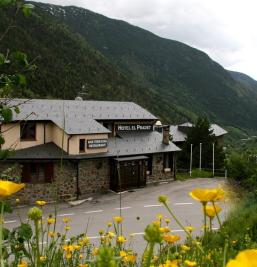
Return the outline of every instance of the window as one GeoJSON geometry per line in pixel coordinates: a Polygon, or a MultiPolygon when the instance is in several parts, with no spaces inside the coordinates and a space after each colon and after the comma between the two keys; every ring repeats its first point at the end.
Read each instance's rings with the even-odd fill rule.
{"type": "Polygon", "coordinates": [[[54,167],[53,163],[24,163],[22,169],[22,182],[35,184],[46,183],[50,183],[53,181],[54,177],[54,167]]]}
{"type": "Polygon", "coordinates": [[[81,153],[85,152],[85,139],[80,139],[79,142],[79,152],[81,153]]]}
{"type": "Polygon", "coordinates": [[[173,154],[171,153],[164,153],[163,156],[163,167],[164,171],[172,171],[173,169],[173,154]]]}
{"type": "Polygon", "coordinates": [[[27,141],[36,140],[36,123],[34,122],[21,122],[20,127],[20,139],[23,141],[27,141]]]}

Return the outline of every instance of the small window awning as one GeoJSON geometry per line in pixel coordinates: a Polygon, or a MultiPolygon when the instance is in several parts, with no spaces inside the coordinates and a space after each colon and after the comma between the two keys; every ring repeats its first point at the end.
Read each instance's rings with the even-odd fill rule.
{"type": "Polygon", "coordinates": [[[133,157],[128,157],[114,158],[114,160],[120,162],[125,161],[129,161],[142,160],[146,160],[149,158],[146,156],[135,156],[133,157]]]}

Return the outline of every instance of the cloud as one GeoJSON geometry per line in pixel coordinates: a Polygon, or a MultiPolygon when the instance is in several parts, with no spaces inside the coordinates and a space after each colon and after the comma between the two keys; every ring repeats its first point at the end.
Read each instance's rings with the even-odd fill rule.
{"type": "Polygon", "coordinates": [[[226,68],[244,72],[251,75],[257,80],[257,34],[255,28],[257,21],[257,17],[255,13],[257,6],[256,0],[217,0],[213,1],[207,0],[61,0],[41,0],[41,2],[49,2],[61,5],[74,5],[86,8],[109,17],[124,20],[130,23],[141,27],[163,37],[180,41],[204,51],[226,68]]]}

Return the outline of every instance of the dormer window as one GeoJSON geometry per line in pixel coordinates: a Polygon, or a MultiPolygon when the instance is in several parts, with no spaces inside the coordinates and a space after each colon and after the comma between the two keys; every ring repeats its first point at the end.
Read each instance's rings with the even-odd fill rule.
{"type": "Polygon", "coordinates": [[[80,139],[79,142],[79,151],[80,153],[84,153],[85,151],[85,139],[80,139]]]}
{"type": "Polygon", "coordinates": [[[20,137],[21,141],[35,141],[36,139],[36,124],[35,122],[25,121],[20,123],[20,137]]]}

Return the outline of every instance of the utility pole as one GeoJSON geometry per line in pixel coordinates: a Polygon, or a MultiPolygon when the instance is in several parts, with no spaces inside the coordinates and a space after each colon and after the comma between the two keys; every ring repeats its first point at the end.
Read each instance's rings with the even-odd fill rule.
{"type": "Polygon", "coordinates": [[[189,174],[190,172],[190,177],[192,177],[192,151],[193,153],[192,147],[193,149],[193,144],[189,145],[191,146],[190,159],[190,169],[189,174]]]}
{"type": "Polygon", "coordinates": [[[215,145],[213,142],[213,176],[214,178],[215,166],[215,145]]]}
{"type": "Polygon", "coordinates": [[[202,154],[202,143],[200,143],[200,154],[199,165],[199,169],[201,172],[202,159],[201,160],[202,154]]]}

